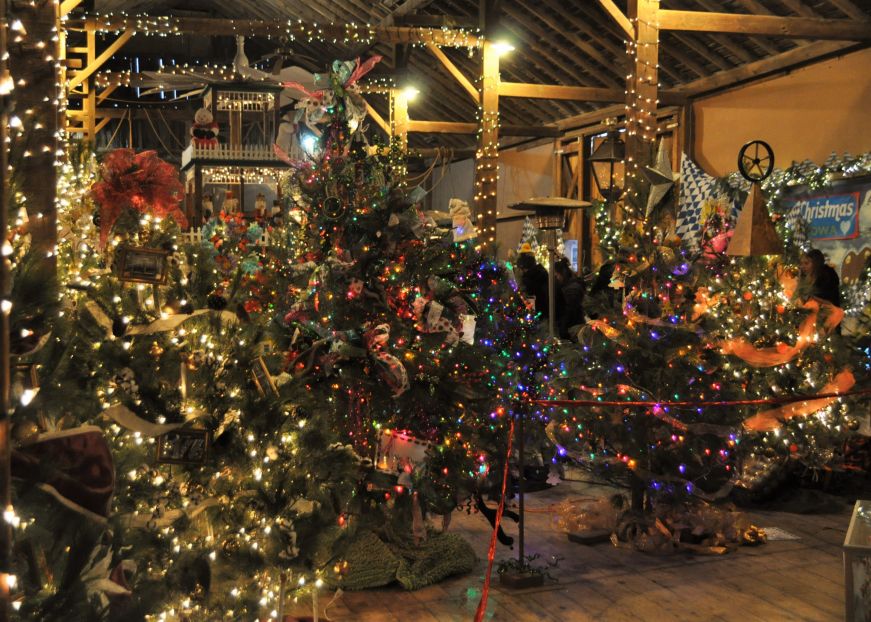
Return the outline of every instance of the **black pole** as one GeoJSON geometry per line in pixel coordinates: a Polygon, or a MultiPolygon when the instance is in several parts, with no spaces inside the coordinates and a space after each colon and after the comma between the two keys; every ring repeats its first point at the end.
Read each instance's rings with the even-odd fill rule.
{"type": "Polygon", "coordinates": [[[525,468],[524,455],[524,407],[521,406],[518,410],[518,435],[519,463],[518,489],[519,503],[519,532],[518,539],[519,543],[518,548],[519,556],[518,558],[522,568],[524,560],[524,472],[525,468]]]}

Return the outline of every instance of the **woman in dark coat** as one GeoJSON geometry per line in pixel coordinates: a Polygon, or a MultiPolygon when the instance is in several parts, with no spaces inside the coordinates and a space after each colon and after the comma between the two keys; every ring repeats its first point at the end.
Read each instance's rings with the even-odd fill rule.
{"type": "Polygon", "coordinates": [[[567,259],[563,258],[556,262],[554,266],[554,273],[556,288],[556,317],[558,330],[560,338],[567,339],[572,338],[571,328],[583,324],[585,320],[583,305],[585,286],[582,280],[575,275],[571,268],[567,259]]]}
{"type": "Polygon", "coordinates": [[[537,263],[532,253],[521,253],[517,260],[517,265],[522,271],[520,286],[527,297],[535,296],[535,309],[541,316],[546,318],[548,315],[548,274],[544,267],[537,263]]]}
{"type": "Polygon", "coordinates": [[[840,285],[839,278],[836,271],[825,263],[825,257],[819,249],[811,249],[802,255],[799,263],[803,284],[807,287],[808,295],[827,301],[836,306],[841,307],[840,285]]]}

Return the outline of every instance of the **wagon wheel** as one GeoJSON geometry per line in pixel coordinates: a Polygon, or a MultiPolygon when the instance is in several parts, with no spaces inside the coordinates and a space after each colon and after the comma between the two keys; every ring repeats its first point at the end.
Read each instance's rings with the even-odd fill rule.
{"type": "Polygon", "coordinates": [[[744,178],[752,182],[760,182],[765,179],[772,173],[774,166],[774,154],[772,149],[766,142],[759,140],[755,140],[744,145],[739,152],[738,161],[739,171],[744,178]]]}

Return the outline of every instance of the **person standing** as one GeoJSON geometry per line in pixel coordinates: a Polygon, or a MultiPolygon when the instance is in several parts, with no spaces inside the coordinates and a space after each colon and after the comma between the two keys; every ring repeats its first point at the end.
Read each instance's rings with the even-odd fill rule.
{"type": "Polygon", "coordinates": [[[836,306],[841,307],[840,285],[837,273],[832,267],[826,264],[825,257],[819,249],[811,249],[801,256],[799,264],[802,280],[802,291],[806,292],[808,296],[827,301],[836,306]]]}
{"type": "Polygon", "coordinates": [[[566,258],[562,258],[554,264],[554,275],[556,287],[556,319],[559,337],[563,339],[570,339],[576,331],[570,330],[584,323],[585,319],[583,308],[583,303],[585,288],[583,281],[574,274],[566,258]]]}
{"type": "Polygon", "coordinates": [[[532,253],[522,252],[517,259],[517,264],[522,272],[520,279],[520,285],[526,297],[535,297],[535,310],[544,318],[548,317],[549,312],[548,283],[548,275],[546,269],[538,263],[532,253]]]}

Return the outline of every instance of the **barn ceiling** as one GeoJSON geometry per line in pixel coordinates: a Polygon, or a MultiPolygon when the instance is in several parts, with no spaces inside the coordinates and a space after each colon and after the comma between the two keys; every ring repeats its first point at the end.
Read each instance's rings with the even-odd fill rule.
{"type": "MultiPolygon", "coordinates": [[[[505,0],[497,4],[495,29],[512,40],[516,50],[501,59],[501,78],[506,81],[624,89],[627,61],[623,32],[595,0],[505,0]]],[[[479,0],[331,0],[239,2],[235,0],[165,0],[161,1],[95,0],[95,12],[274,20],[293,18],[317,22],[476,27],[479,23],[479,0]]],[[[820,46],[819,42],[794,38],[674,31],[660,32],[660,89],[692,91],[694,85],[711,84],[710,77],[721,73],[726,84],[737,68],[795,51],[806,46],[820,46]]],[[[412,47],[407,57],[407,71],[422,93],[410,106],[410,118],[418,120],[475,122],[478,106],[427,50],[412,47]]],[[[871,20],[871,0],[661,0],[662,9],[859,20],[871,20]]],[[[292,54],[285,64],[297,64],[311,71],[323,71],[332,59],[380,53],[384,58],[373,74],[392,75],[398,62],[395,46],[383,43],[354,49],[339,44],[296,42],[283,43],[292,54]]],[[[536,99],[504,98],[499,105],[503,125],[547,125],[600,108],[606,104],[536,99]]],[[[199,43],[187,40],[166,48],[164,39],[135,38],[122,52],[142,57],[172,55],[174,62],[204,62],[203,54],[210,54],[209,62],[231,62],[235,48],[231,37],[213,37],[199,43]]],[[[480,70],[480,53],[454,48],[442,49],[473,83],[480,70]]],[[[473,146],[475,137],[456,135],[414,135],[411,143],[420,146],[439,144],[460,148],[473,146]]],[[[273,40],[251,40],[246,46],[251,61],[266,55],[281,44],[273,40]]],[[[387,113],[387,97],[372,95],[369,102],[385,117],[387,113]]],[[[834,53],[869,43],[859,44],[847,42],[827,43],[834,53]]],[[[618,7],[626,13],[626,0],[614,0],[618,7]]]]}

